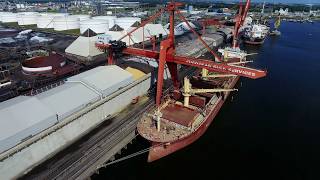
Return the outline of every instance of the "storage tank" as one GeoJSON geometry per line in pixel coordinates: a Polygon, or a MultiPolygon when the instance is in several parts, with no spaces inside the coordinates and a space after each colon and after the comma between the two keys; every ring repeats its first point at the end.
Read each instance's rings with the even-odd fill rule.
{"type": "Polygon", "coordinates": [[[27,59],[22,62],[22,67],[23,73],[27,75],[30,74],[38,74],[51,73],[64,66],[65,66],[66,62],[65,58],[63,58],[63,56],[56,54],[52,54],[48,56],[40,56],[34,57],[27,59]]]}
{"type": "Polygon", "coordinates": [[[139,21],[137,22],[141,22],[141,18],[133,17],[123,17],[115,19],[115,24],[119,25],[119,26],[125,30],[126,30],[130,27],[136,22],[139,21]]]}
{"type": "Polygon", "coordinates": [[[26,12],[24,13],[19,13],[17,16],[18,24],[21,25],[30,25],[37,24],[37,19],[39,15],[38,13],[34,12],[26,12]]]}
{"type": "Polygon", "coordinates": [[[37,28],[54,28],[53,25],[54,24],[53,21],[55,18],[56,17],[64,17],[69,15],[65,13],[42,13],[44,14],[39,14],[41,15],[37,18],[36,23],[37,21],[37,28]]]}
{"type": "Polygon", "coordinates": [[[89,20],[81,21],[80,24],[80,31],[81,35],[83,33],[89,28],[94,31],[94,32],[98,34],[101,33],[105,33],[109,28],[108,20],[91,19],[89,20]]]}
{"type": "Polygon", "coordinates": [[[0,20],[2,23],[2,16],[8,13],[9,12],[0,12],[0,20]]]}
{"type": "Polygon", "coordinates": [[[2,15],[1,16],[2,22],[5,23],[13,22],[17,22],[17,14],[15,13],[6,13],[2,15]]]}
{"type": "Polygon", "coordinates": [[[80,25],[80,21],[79,18],[75,17],[72,17],[67,16],[63,17],[55,17],[53,21],[54,21],[53,26],[55,31],[61,31],[73,29],[79,29],[80,25]]]}
{"type": "Polygon", "coordinates": [[[94,16],[96,17],[92,17],[92,19],[107,20],[109,25],[109,28],[112,28],[114,26],[115,22],[115,20],[118,18],[115,16],[94,16]]]}
{"type": "Polygon", "coordinates": [[[82,21],[90,19],[90,15],[71,15],[68,17],[74,17],[79,18],[80,21],[82,21]]]}

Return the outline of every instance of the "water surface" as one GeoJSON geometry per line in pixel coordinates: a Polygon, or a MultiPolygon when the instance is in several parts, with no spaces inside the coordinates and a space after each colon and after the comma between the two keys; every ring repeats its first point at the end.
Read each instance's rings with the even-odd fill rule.
{"type": "MultiPolygon", "coordinates": [[[[282,37],[269,37],[261,48],[245,47],[250,52],[260,52],[251,58],[255,61],[252,65],[267,69],[269,75],[265,78],[256,80],[242,78],[238,84],[239,92],[233,93],[221,110],[213,123],[199,140],[186,148],[153,163],[146,163],[147,154],[108,167],[99,171],[101,175],[95,175],[92,179],[128,179],[132,180],[137,179],[230,179],[311,179],[320,179],[320,86],[320,23],[306,24],[283,22],[280,29],[282,37]]],[[[139,137],[126,153],[130,154],[147,147],[148,143],[139,137]]]]}

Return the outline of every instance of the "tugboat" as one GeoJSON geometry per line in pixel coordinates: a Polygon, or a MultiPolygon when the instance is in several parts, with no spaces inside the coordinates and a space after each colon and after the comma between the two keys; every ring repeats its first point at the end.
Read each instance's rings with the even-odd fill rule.
{"type": "Polygon", "coordinates": [[[270,35],[273,36],[280,36],[281,34],[282,33],[278,30],[279,26],[280,28],[281,20],[279,15],[278,17],[274,24],[274,28],[275,29],[271,30],[270,35]]]}

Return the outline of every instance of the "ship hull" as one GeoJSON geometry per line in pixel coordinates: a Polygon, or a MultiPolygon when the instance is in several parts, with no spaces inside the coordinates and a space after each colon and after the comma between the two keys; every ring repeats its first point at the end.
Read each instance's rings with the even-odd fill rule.
{"type": "Polygon", "coordinates": [[[252,45],[260,45],[264,43],[265,39],[259,39],[257,40],[258,39],[251,41],[253,40],[247,40],[243,41],[247,44],[252,45]]]}
{"type": "Polygon", "coordinates": [[[276,30],[270,32],[270,36],[280,36],[281,34],[281,32],[276,30]]]}
{"type": "MultiPolygon", "coordinates": [[[[173,142],[167,143],[166,144],[157,142],[151,142],[152,144],[151,149],[150,147],[148,158],[148,162],[150,162],[155,161],[173,153],[191,144],[201,137],[206,131],[207,129],[213,121],[215,117],[218,113],[225,101],[229,95],[229,91],[226,95],[224,100],[220,97],[217,104],[206,117],[203,124],[194,132],[188,136],[186,137],[173,142]]],[[[234,79],[229,88],[233,88],[236,84],[239,78],[240,77],[238,77],[234,79]]]]}

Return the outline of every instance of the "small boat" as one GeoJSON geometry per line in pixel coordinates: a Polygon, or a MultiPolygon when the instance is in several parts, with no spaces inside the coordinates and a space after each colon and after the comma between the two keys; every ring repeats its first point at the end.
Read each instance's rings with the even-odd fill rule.
{"type": "Polygon", "coordinates": [[[270,35],[273,36],[280,36],[281,34],[281,32],[277,29],[279,28],[281,24],[281,19],[279,15],[278,17],[274,24],[274,29],[270,31],[270,35]]]}

